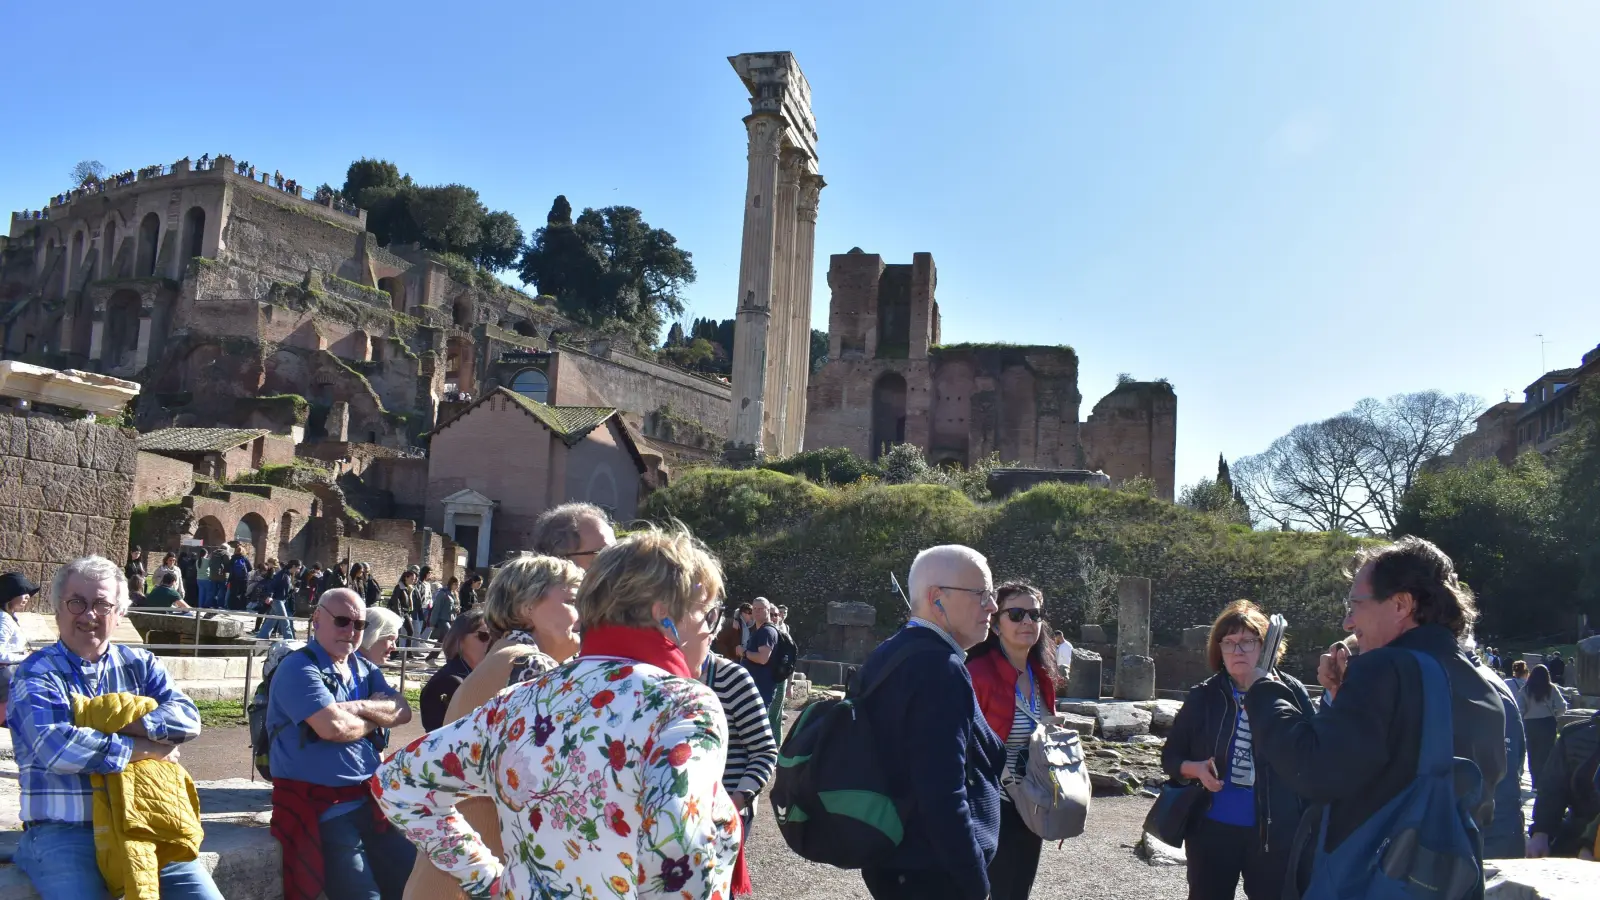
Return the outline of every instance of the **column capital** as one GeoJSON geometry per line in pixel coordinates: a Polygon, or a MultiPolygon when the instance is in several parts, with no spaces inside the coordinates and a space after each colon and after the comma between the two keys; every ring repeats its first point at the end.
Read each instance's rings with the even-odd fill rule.
{"type": "Polygon", "coordinates": [[[797,203],[800,219],[814,224],[816,220],[821,190],[825,187],[826,183],[822,176],[814,174],[806,174],[801,178],[797,203]]]}
{"type": "Polygon", "coordinates": [[[781,150],[779,177],[780,186],[797,188],[806,174],[806,163],[809,158],[805,152],[794,147],[786,146],[781,150]]]}
{"type": "Polygon", "coordinates": [[[785,129],[785,122],[780,115],[765,113],[754,113],[744,118],[748,135],[748,157],[753,160],[759,157],[764,157],[776,161],[780,157],[785,129]]]}

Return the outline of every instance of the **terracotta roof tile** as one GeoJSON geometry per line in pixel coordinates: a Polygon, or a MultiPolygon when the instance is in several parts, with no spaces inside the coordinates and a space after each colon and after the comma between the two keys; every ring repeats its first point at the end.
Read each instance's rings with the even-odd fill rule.
{"type": "Polygon", "coordinates": [[[143,434],[139,438],[138,449],[149,452],[190,453],[223,452],[270,433],[264,429],[204,428],[174,427],[143,434]]]}

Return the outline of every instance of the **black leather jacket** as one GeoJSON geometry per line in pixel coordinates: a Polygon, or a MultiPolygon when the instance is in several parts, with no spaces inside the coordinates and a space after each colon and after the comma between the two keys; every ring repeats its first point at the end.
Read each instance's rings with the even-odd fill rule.
{"type": "MultiPolygon", "coordinates": [[[[1239,710],[1229,676],[1224,671],[1193,687],[1176,717],[1162,752],[1163,768],[1172,779],[1187,783],[1180,770],[1184,761],[1212,759],[1220,776],[1226,778],[1231,764],[1232,741],[1239,710]]],[[[1257,828],[1263,851],[1289,852],[1295,830],[1308,803],[1291,788],[1265,761],[1259,751],[1254,751],[1256,778],[1254,792],[1257,828]]],[[[1293,677],[1279,673],[1280,677],[1306,715],[1314,715],[1314,708],[1304,685],[1293,677]]]]}

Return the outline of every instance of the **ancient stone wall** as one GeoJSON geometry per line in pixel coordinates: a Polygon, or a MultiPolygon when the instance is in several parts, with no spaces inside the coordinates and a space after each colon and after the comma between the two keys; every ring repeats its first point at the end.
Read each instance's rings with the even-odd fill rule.
{"type": "MultiPolygon", "coordinates": [[[[0,571],[20,571],[45,587],[58,566],[81,555],[96,554],[120,561],[127,550],[129,519],[137,474],[137,442],[133,432],[85,421],[60,421],[42,416],[0,418],[0,571]]],[[[38,601],[37,611],[53,611],[53,604],[47,596],[38,601]]]]}
{"type": "Polygon", "coordinates": [[[165,500],[186,496],[192,491],[194,482],[194,468],[189,462],[141,451],[137,455],[137,466],[132,505],[137,506],[158,503],[165,500]]]}
{"type": "Polygon", "coordinates": [[[372,519],[367,522],[363,528],[361,536],[365,539],[407,546],[411,546],[417,525],[411,519],[372,519]]]}
{"type": "Polygon", "coordinates": [[[366,539],[343,537],[338,544],[338,559],[369,563],[374,576],[382,590],[383,598],[387,598],[410,562],[412,551],[409,544],[394,544],[366,539]]]}
{"type": "Polygon", "coordinates": [[[727,385],[611,349],[600,356],[564,347],[551,355],[551,403],[555,405],[608,406],[617,408],[647,437],[652,436],[645,426],[647,416],[666,408],[675,417],[696,423],[707,432],[725,436],[730,426],[731,392],[727,385]]]}
{"type": "Polygon", "coordinates": [[[1171,386],[1162,382],[1130,382],[1119,386],[1098,402],[1082,430],[1088,468],[1103,471],[1116,483],[1141,476],[1153,479],[1157,487],[1157,497],[1171,501],[1175,496],[1176,397],[1171,386]]]}
{"type": "Polygon", "coordinates": [[[295,284],[302,280],[308,270],[315,269],[359,283],[364,274],[356,253],[362,230],[355,219],[349,219],[348,225],[308,214],[288,196],[278,199],[247,188],[233,193],[223,239],[223,260],[235,262],[273,279],[295,284]]]}

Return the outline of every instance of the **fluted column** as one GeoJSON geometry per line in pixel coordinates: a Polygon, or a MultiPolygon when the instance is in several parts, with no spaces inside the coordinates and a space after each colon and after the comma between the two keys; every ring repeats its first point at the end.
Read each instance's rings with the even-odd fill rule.
{"type": "Polygon", "coordinates": [[[768,454],[784,457],[796,451],[790,423],[793,410],[791,401],[795,388],[789,364],[789,349],[792,345],[795,292],[795,245],[797,226],[797,201],[805,160],[803,152],[789,148],[782,152],[775,216],[777,220],[774,256],[774,302],[768,337],[769,348],[766,389],[767,419],[765,445],[768,454]]]}
{"type": "Polygon", "coordinates": [[[781,116],[774,114],[753,114],[745,118],[748,136],[747,194],[745,203],[733,361],[730,455],[759,457],[764,452],[763,435],[764,406],[767,394],[767,354],[769,322],[773,305],[774,254],[780,153],[784,124],[781,116]]]}
{"type": "Polygon", "coordinates": [[[815,232],[820,192],[826,183],[820,175],[806,174],[801,180],[797,200],[797,223],[792,284],[792,306],[794,326],[789,357],[794,388],[789,395],[790,408],[789,421],[793,430],[792,453],[804,449],[805,426],[807,409],[807,388],[810,372],[810,341],[815,232]]]}

